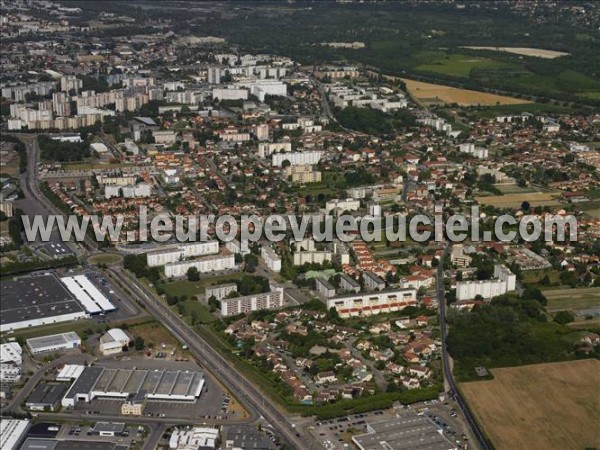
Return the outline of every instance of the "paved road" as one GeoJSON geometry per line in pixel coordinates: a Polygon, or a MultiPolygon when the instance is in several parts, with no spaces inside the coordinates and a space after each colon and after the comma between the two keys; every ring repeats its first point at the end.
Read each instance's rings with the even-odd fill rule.
{"type": "MultiPolygon", "coordinates": [[[[13,134],[25,143],[27,156],[27,171],[21,175],[21,186],[27,198],[34,201],[51,214],[58,215],[64,215],[39,189],[39,183],[38,164],[40,160],[40,151],[36,134],[13,134]]],[[[84,244],[91,250],[95,250],[99,247],[96,242],[86,235],[84,244]]]]}
{"type": "Polygon", "coordinates": [[[244,405],[248,408],[251,415],[261,414],[272,424],[278,434],[290,447],[300,450],[315,448],[313,442],[301,434],[290,421],[277,407],[273,400],[266,396],[246,380],[245,376],[230,361],[226,359],[163,303],[149,290],[128,274],[110,268],[109,270],[123,283],[131,287],[132,292],[136,292],[147,308],[171,333],[187,345],[192,355],[216,377],[221,380],[244,405]]]}
{"type": "MultiPolygon", "coordinates": [[[[437,296],[439,304],[440,324],[442,340],[442,358],[445,383],[448,385],[449,391],[456,401],[466,420],[478,442],[481,449],[485,450],[489,450],[490,448],[480,428],[474,419],[456,384],[450,364],[450,358],[447,347],[447,338],[446,305],[444,283],[444,275],[443,258],[438,265],[437,274],[437,296]]],[[[450,247],[448,245],[444,252],[444,256],[449,254],[450,247]]]]}
{"type": "Polygon", "coordinates": [[[64,355],[44,365],[37,370],[17,393],[12,400],[3,410],[3,412],[26,413],[21,408],[21,404],[23,404],[30,393],[44,376],[47,371],[60,365],[65,364],[81,364],[92,361],[94,359],[92,355],[76,353],[64,355]]]}

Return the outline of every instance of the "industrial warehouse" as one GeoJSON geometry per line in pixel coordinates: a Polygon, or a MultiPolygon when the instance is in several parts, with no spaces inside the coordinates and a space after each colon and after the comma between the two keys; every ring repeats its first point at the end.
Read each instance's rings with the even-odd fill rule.
{"type": "Polygon", "coordinates": [[[116,308],[83,274],[72,277],[66,277],[59,279],[51,273],[36,276],[19,278],[0,282],[0,295],[2,299],[2,314],[0,320],[0,332],[2,332],[55,323],[73,321],[116,310],[116,308]]]}
{"type": "Polygon", "coordinates": [[[198,371],[141,370],[111,369],[95,366],[91,366],[83,369],[63,399],[61,404],[66,407],[74,407],[78,401],[89,402],[96,398],[112,398],[125,400],[132,395],[144,394],[146,400],[194,401],[200,396],[205,382],[203,373],[198,371]]]}

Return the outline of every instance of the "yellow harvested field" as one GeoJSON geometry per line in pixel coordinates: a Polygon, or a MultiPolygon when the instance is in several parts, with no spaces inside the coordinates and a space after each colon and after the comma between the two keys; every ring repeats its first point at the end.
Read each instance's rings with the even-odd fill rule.
{"type": "Polygon", "coordinates": [[[486,50],[504,52],[526,56],[537,57],[547,59],[553,59],[558,57],[565,56],[569,55],[569,53],[551,50],[523,47],[496,47],[474,46],[465,46],[464,48],[476,50],[486,50]]]}
{"type": "Polygon", "coordinates": [[[533,103],[527,100],[493,94],[471,90],[455,88],[448,86],[428,83],[402,78],[400,79],[406,83],[408,90],[412,96],[423,103],[456,103],[462,106],[472,106],[476,105],[489,106],[533,103]]]}
{"type": "Polygon", "coordinates": [[[600,429],[597,424],[600,413],[600,361],[593,359],[534,365],[510,368],[493,369],[494,380],[463,383],[460,387],[477,419],[496,450],[512,450],[516,449],[543,450],[600,448],[600,429]]]}
{"type": "Polygon", "coordinates": [[[480,196],[475,198],[480,204],[487,205],[491,205],[500,208],[520,208],[523,202],[525,201],[529,202],[530,206],[557,206],[561,203],[556,199],[560,194],[541,192],[533,192],[529,193],[523,193],[488,196],[480,196]]]}

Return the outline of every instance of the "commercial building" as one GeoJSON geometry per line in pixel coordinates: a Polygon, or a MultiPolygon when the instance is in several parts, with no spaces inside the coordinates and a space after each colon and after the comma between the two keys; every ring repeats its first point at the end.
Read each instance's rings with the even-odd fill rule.
{"type": "Polygon", "coordinates": [[[219,301],[228,296],[232,292],[237,292],[237,284],[233,283],[228,283],[226,284],[220,284],[211,286],[207,286],[205,290],[205,294],[206,300],[214,296],[219,301]]]}
{"type": "Polygon", "coordinates": [[[126,427],[124,423],[106,422],[97,422],[94,426],[90,431],[90,434],[105,437],[126,436],[126,427]]]}
{"type": "Polygon", "coordinates": [[[184,261],[165,264],[165,277],[180,277],[185,276],[190,268],[194,267],[201,273],[207,273],[215,271],[227,270],[235,268],[235,258],[233,254],[219,255],[208,256],[197,260],[184,261]]]}
{"type": "Polygon", "coordinates": [[[410,288],[408,289],[398,289],[386,291],[353,294],[331,298],[327,300],[327,309],[334,307],[342,318],[391,312],[400,311],[408,306],[417,306],[417,290],[410,288]]]}
{"type": "Polygon", "coordinates": [[[79,377],[84,370],[85,366],[73,364],[68,364],[64,366],[60,370],[56,377],[56,381],[61,381],[70,382],[79,377]]]}
{"type": "Polygon", "coordinates": [[[386,421],[375,423],[367,423],[367,433],[353,436],[351,441],[361,450],[410,450],[414,449],[431,450],[456,450],[456,445],[447,440],[430,419],[424,416],[412,415],[403,416],[386,421]]]}
{"type": "Polygon", "coordinates": [[[22,373],[21,367],[22,361],[22,347],[16,342],[9,342],[0,345],[0,382],[16,383],[20,381],[22,373]]]}
{"type": "Polygon", "coordinates": [[[0,332],[62,322],[73,321],[87,317],[87,313],[55,276],[47,274],[39,276],[19,278],[0,282],[0,296],[2,300],[2,313],[0,317],[0,332]]]}
{"type": "Polygon", "coordinates": [[[275,448],[274,444],[263,431],[252,425],[235,425],[227,428],[226,431],[226,438],[224,438],[225,446],[224,448],[230,450],[244,450],[248,449],[259,450],[270,450],[275,448]]]}
{"type": "Polygon", "coordinates": [[[169,449],[186,450],[203,450],[216,449],[219,436],[219,429],[206,427],[195,427],[191,429],[183,430],[175,429],[171,435],[169,442],[169,449]]]}
{"type": "Polygon", "coordinates": [[[43,380],[28,397],[25,404],[28,409],[36,411],[44,411],[46,410],[55,411],[60,405],[61,400],[67,390],[67,385],[63,383],[50,383],[43,380]]]}
{"type": "Polygon", "coordinates": [[[70,349],[79,348],[81,344],[81,338],[74,332],[68,332],[59,334],[27,339],[27,344],[32,355],[50,352],[53,352],[70,349]]]}
{"type": "Polygon", "coordinates": [[[471,281],[465,281],[457,282],[456,293],[457,301],[474,299],[479,296],[486,300],[515,290],[516,286],[516,275],[511,272],[505,265],[495,265],[493,279],[489,280],[471,281]]]}
{"type": "Polygon", "coordinates": [[[0,419],[0,449],[5,450],[17,450],[19,444],[23,438],[29,426],[29,420],[7,419],[0,419]]]}
{"type": "Polygon", "coordinates": [[[61,278],[61,282],[65,285],[70,292],[85,309],[88,314],[91,315],[102,314],[116,310],[116,308],[90,281],[84,274],[71,277],[65,277],[61,278]]]}
{"type": "Polygon", "coordinates": [[[130,394],[125,401],[121,406],[121,414],[123,415],[142,416],[143,412],[146,402],[146,392],[142,390],[136,393],[130,394]]]}
{"type": "Polygon", "coordinates": [[[205,382],[203,373],[198,371],[143,370],[129,369],[109,369],[97,366],[91,366],[85,368],[75,381],[62,400],[62,405],[66,407],[74,407],[78,401],[89,402],[96,398],[108,398],[130,400],[138,394],[148,400],[194,401],[200,396],[205,382]]]}
{"type": "Polygon", "coordinates": [[[155,267],[162,266],[169,263],[173,263],[187,258],[215,254],[219,252],[219,241],[208,241],[206,242],[196,242],[179,245],[172,245],[166,246],[157,251],[147,252],[147,263],[149,267],[155,267]]]}
{"type": "Polygon", "coordinates": [[[127,334],[122,330],[118,328],[114,328],[108,330],[105,334],[100,337],[100,350],[103,355],[107,355],[116,354],[122,352],[124,348],[128,346],[131,340],[127,334]]]}
{"type": "Polygon", "coordinates": [[[284,303],[284,293],[282,288],[282,289],[260,294],[255,294],[227,299],[221,300],[221,314],[224,316],[228,316],[240,314],[247,314],[253,311],[268,309],[278,309],[283,307],[284,303]]]}
{"type": "Polygon", "coordinates": [[[261,252],[261,256],[265,262],[268,268],[272,271],[278,273],[281,271],[282,265],[282,261],[280,256],[276,254],[272,247],[269,245],[263,245],[261,252]]]}

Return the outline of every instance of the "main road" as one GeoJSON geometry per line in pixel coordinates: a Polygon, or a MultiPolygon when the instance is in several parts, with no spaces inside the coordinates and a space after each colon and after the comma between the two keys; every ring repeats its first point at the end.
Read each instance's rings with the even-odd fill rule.
{"type": "Polygon", "coordinates": [[[438,264],[436,285],[439,307],[442,348],[442,359],[445,382],[447,384],[449,393],[453,396],[463,414],[482,450],[490,450],[490,447],[483,434],[479,426],[475,421],[468,406],[462,397],[453,375],[450,363],[450,358],[447,347],[447,339],[446,306],[444,282],[444,272],[443,261],[448,254],[450,247],[446,247],[443,257],[438,264]]]}
{"type": "MultiPolygon", "coordinates": [[[[27,170],[21,176],[21,186],[25,194],[25,197],[38,203],[48,214],[63,215],[63,212],[58,209],[41,191],[39,187],[38,170],[38,166],[40,159],[40,151],[37,138],[38,134],[30,134],[14,133],[13,135],[21,140],[26,145],[27,163],[27,170]]],[[[97,250],[98,246],[90,236],[86,235],[84,243],[87,248],[92,251],[97,250]]]]}
{"type": "Polygon", "coordinates": [[[142,301],[148,311],[155,317],[176,337],[183,343],[187,345],[193,356],[228,388],[245,406],[249,407],[251,414],[259,414],[269,421],[278,434],[292,448],[300,450],[307,450],[315,447],[313,442],[304,437],[279,409],[272,399],[260,392],[237,368],[233,363],[225,358],[202,337],[169,308],[151,291],[128,274],[111,268],[106,269],[122,283],[128,286],[132,292],[137,293],[138,298],[142,301]]]}

